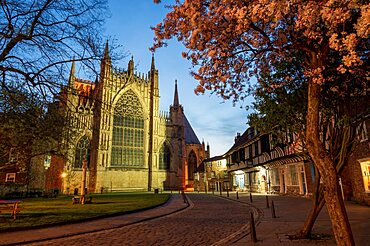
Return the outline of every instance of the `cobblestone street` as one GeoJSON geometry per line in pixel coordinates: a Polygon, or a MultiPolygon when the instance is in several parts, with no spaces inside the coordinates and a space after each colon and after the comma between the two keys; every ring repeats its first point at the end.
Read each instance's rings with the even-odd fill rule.
{"type": "Polygon", "coordinates": [[[239,230],[248,223],[248,219],[250,208],[245,204],[235,202],[214,196],[199,194],[188,194],[191,204],[190,208],[179,213],[115,229],[111,229],[98,232],[90,233],[36,243],[32,245],[211,245],[229,236],[233,233],[239,230]]]}

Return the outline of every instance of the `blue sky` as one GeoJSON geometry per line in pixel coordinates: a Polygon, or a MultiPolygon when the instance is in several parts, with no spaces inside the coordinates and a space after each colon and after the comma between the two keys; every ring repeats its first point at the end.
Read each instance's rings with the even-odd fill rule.
{"type": "MultiPolygon", "coordinates": [[[[205,143],[209,142],[211,150],[211,156],[224,154],[233,144],[235,136],[237,132],[242,132],[246,129],[247,113],[245,108],[240,108],[240,104],[233,107],[231,102],[223,102],[217,95],[212,95],[208,92],[203,95],[194,95],[194,89],[198,83],[190,75],[191,62],[181,57],[181,53],[184,49],[183,45],[175,41],[170,41],[168,47],[158,49],[155,53],[155,59],[156,67],[159,71],[160,101],[160,109],[163,111],[169,111],[169,106],[173,103],[174,85],[175,78],[178,82],[179,96],[180,104],[184,106],[185,113],[200,141],[204,139],[205,143]]],[[[169,10],[163,6],[171,1],[163,0],[161,4],[154,4],[152,0],[109,0],[109,5],[111,14],[111,18],[106,20],[105,35],[116,38],[118,43],[122,45],[129,56],[118,63],[113,65],[120,67],[127,68],[128,59],[133,55],[137,72],[145,73],[150,69],[151,53],[148,49],[152,44],[154,34],[150,27],[155,25],[161,21],[169,10]]]]}

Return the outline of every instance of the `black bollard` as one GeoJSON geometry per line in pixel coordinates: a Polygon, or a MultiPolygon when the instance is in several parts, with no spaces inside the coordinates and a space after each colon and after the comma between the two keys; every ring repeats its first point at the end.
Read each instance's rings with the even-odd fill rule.
{"type": "Polygon", "coordinates": [[[187,203],[187,199],[185,195],[184,191],[180,192],[182,193],[182,198],[183,196],[184,203],[187,203]]]}
{"type": "Polygon", "coordinates": [[[238,192],[237,190],[236,195],[237,200],[239,200],[239,197],[238,192]]]}
{"type": "Polygon", "coordinates": [[[214,195],[214,189],[212,189],[212,195],[214,195]]]}
{"type": "Polygon", "coordinates": [[[276,218],[275,208],[274,207],[274,203],[272,199],[271,205],[272,209],[271,207],[272,218],[276,218]]]}
{"type": "Polygon", "coordinates": [[[250,193],[250,202],[253,203],[252,193],[250,193]]]}
{"type": "Polygon", "coordinates": [[[220,196],[222,196],[222,189],[220,187],[220,196]]]}
{"type": "Polygon", "coordinates": [[[267,194],[266,196],[266,205],[268,209],[269,207],[269,202],[267,194]]]}
{"type": "Polygon", "coordinates": [[[227,188],[227,197],[229,197],[229,190],[227,188]]]}
{"type": "Polygon", "coordinates": [[[256,231],[254,220],[253,212],[250,212],[250,222],[251,236],[251,240],[254,244],[255,243],[257,242],[256,231]]]}

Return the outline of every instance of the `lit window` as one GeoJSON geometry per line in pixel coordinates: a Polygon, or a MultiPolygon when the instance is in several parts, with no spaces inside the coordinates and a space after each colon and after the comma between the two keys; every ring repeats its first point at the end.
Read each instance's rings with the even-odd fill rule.
{"type": "Polygon", "coordinates": [[[7,173],[6,176],[6,180],[4,181],[9,182],[15,182],[15,179],[16,173],[7,173]]]}
{"type": "Polygon", "coordinates": [[[112,151],[111,166],[130,166],[139,167],[144,166],[144,124],[143,109],[138,98],[132,90],[125,92],[122,96],[115,107],[113,121],[112,151]]]}
{"type": "Polygon", "coordinates": [[[295,165],[291,165],[289,166],[289,170],[291,181],[291,185],[298,185],[298,180],[297,176],[296,167],[295,165]]]}
{"type": "Polygon", "coordinates": [[[362,176],[363,176],[363,180],[365,192],[370,193],[370,159],[362,161],[360,161],[362,176]]]}

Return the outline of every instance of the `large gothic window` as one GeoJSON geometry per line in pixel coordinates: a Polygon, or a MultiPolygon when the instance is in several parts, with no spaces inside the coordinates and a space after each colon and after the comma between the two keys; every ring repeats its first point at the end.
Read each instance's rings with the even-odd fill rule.
{"type": "Polygon", "coordinates": [[[88,162],[88,166],[89,166],[90,156],[90,148],[91,150],[90,140],[87,136],[83,136],[79,141],[77,144],[76,148],[75,157],[74,168],[82,168],[82,162],[84,158],[85,157],[88,162]]]}
{"type": "Polygon", "coordinates": [[[193,150],[192,150],[188,156],[188,180],[193,180],[194,173],[197,166],[197,159],[196,155],[193,150]]]}
{"type": "Polygon", "coordinates": [[[112,145],[111,166],[119,167],[123,166],[134,167],[140,167],[144,166],[144,117],[143,110],[138,98],[132,90],[130,90],[124,93],[118,102],[114,110],[113,128],[112,145]]]}
{"type": "Polygon", "coordinates": [[[161,148],[159,154],[159,169],[164,170],[169,170],[170,168],[170,150],[166,143],[164,143],[161,148]]]}

